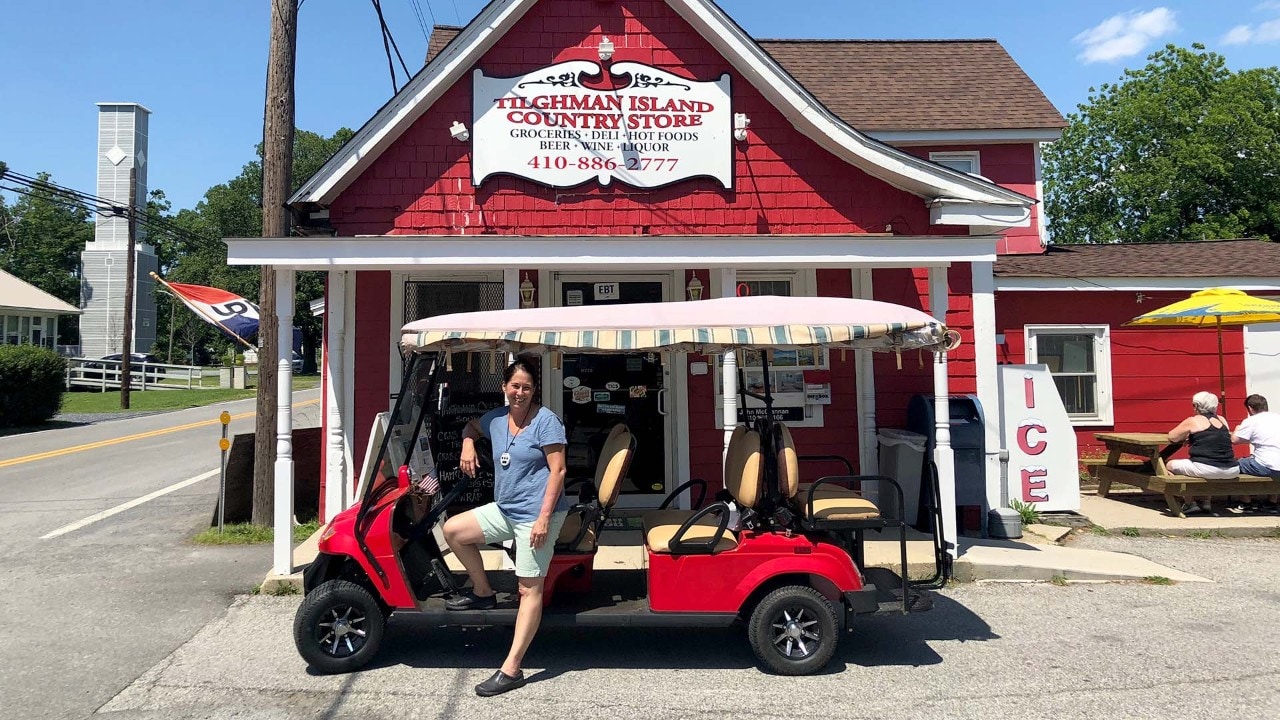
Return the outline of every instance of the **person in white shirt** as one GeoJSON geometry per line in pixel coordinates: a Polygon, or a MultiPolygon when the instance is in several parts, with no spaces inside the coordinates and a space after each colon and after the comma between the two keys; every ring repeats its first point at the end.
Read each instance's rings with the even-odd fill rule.
{"type": "MultiPolygon", "coordinates": [[[[1233,443],[1251,443],[1253,454],[1239,461],[1239,472],[1244,475],[1267,476],[1280,476],[1280,414],[1269,411],[1267,399],[1260,394],[1251,394],[1244,401],[1249,416],[1242,421],[1235,430],[1232,436],[1233,443]]],[[[1279,498],[1275,495],[1268,497],[1268,502],[1274,506],[1279,498]]],[[[1251,498],[1245,497],[1242,501],[1247,505],[1251,505],[1251,498]]]]}

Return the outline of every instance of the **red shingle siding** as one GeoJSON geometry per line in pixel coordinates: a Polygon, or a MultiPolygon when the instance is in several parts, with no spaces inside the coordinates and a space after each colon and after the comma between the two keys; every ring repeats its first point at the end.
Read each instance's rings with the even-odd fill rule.
{"type": "MultiPolygon", "coordinates": [[[[906,408],[911,397],[918,394],[933,395],[932,353],[912,350],[902,354],[902,368],[898,370],[896,356],[892,353],[876,353],[875,362],[877,424],[881,427],[904,427],[907,419],[906,408]]],[[[948,354],[949,390],[951,395],[976,393],[976,359],[973,330],[972,291],[972,277],[969,265],[951,267],[948,272],[949,308],[947,318],[947,326],[962,333],[961,346],[948,354]]],[[[873,272],[874,299],[929,311],[928,271],[924,269],[886,269],[873,272]]],[[[984,409],[991,418],[992,409],[984,409]]]]}
{"type": "Polygon", "coordinates": [[[736,147],[736,189],[729,191],[706,179],[686,180],[663,190],[639,190],[620,185],[603,188],[590,184],[567,190],[548,189],[518,178],[493,178],[477,189],[471,186],[468,145],[451,140],[447,129],[455,121],[470,122],[470,80],[464,80],[449,91],[331,205],[330,220],[340,235],[375,234],[536,234],[540,235],[619,234],[848,234],[879,230],[891,222],[900,234],[955,234],[962,229],[929,225],[927,211],[921,199],[880,182],[836,158],[799,133],[692,28],[661,0],[592,5],[592,12],[584,15],[571,0],[542,0],[477,65],[491,75],[515,75],[563,60],[596,58],[595,46],[604,34],[618,46],[615,59],[641,61],[701,80],[711,80],[728,71],[733,77],[734,110],[752,117],[751,140],[736,147]]]}
{"type": "MultiPolygon", "coordinates": [[[[1152,329],[1122,328],[1122,324],[1143,312],[1186,298],[1186,292],[1144,292],[1144,302],[1138,305],[1135,292],[1004,292],[998,293],[996,305],[998,333],[1005,333],[1006,345],[997,349],[1000,363],[1023,363],[1026,357],[1025,326],[1039,324],[1110,325],[1114,425],[1076,428],[1080,451],[1101,452],[1102,445],[1093,437],[1096,432],[1166,432],[1192,413],[1191,398],[1197,391],[1219,392],[1217,341],[1214,330],[1152,329]]],[[[1240,402],[1246,395],[1242,331],[1238,328],[1224,328],[1223,335],[1227,389],[1230,405],[1225,412],[1234,424],[1242,415],[1240,402]]]]}
{"type": "MultiPolygon", "coordinates": [[[[1036,161],[1034,147],[1029,144],[993,144],[918,146],[906,146],[901,149],[918,157],[929,159],[930,153],[955,152],[979,152],[980,174],[998,185],[1040,200],[1036,184],[1036,161]]],[[[1039,219],[1043,205],[1032,205],[1030,226],[1011,228],[1002,233],[1003,239],[997,244],[997,252],[1001,254],[1037,254],[1042,252],[1039,230],[1039,219]]]]}
{"type": "MultiPolygon", "coordinates": [[[[356,273],[356,306],[358,310],[358,320],[355,327],[354,367],[350,376],[356,378],[354,397],[355,448],[365,449],[369,439],[369,433],[374,417],[379,413],[387,410],[390,396],[390,360],[393,344],[398,338],[390,321],[391,273],[378,271],[361,271],[356,273]]],[[[357,455],[357,464],[363,456],[357,455]]]]}

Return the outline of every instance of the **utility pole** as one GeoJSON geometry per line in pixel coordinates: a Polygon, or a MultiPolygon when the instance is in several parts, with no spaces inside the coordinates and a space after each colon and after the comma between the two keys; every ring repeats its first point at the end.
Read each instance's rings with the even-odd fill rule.
{"type": "MultiPolygon", "coordinates": [[[[294,80],[298,1],[294,0],[271,0],[271,28],[264,115],[262,208],[263,212],[263,237],[286,237],[289,231],[289,218],[284,206],[291,189],[291,179],[295,117],[294,80]]],[[[276,445],[278,324],[276,309],[276,278],[274,266],[262,266],[259,304],[257,406],[255,430],[255,450],[252,516],[252,524],[267,526],[273,523],[275,449],[276,445]]]]}
{"type": "Polygon", "coordinates": [[[133,307],[135,296],[136,272],[136,201],[137,182],[135,165],[130,168],[129,177],[126,273],[124,297],[123,337],[122,358],[120,368],[120,408],[126,410],[130,409],[131,359],[134,334],[133,329],[133,307]]]}

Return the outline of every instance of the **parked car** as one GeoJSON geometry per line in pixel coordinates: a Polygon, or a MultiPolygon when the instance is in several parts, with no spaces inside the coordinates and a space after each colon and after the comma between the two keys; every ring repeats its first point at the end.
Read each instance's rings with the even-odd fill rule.
{"type": "MultiPolygon", "coordinates": [[[[130,357],[131,365],[130,375],[133,381],[138,382],[142,380],[143,365],[146,364],[146,383],[159,383],[165,376],[165,369],[154,366],[164,362],[152,354],[132,353],[130,357]]],[[[84,363],[82,377],[89,379],[101,379],[104,368],[108,380],[118,380],[123,353],[116,353],[101,357],[101,362],[93,361],[84,363]]]]}

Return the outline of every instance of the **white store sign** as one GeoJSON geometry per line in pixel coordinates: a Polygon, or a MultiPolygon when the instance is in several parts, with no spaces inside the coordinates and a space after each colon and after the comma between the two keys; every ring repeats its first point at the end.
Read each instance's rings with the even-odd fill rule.
{"type": "Polygon", "coordinates": [[[1008,470],[1009,498],[1032,504],[1045,511],[1074,511],[1080,508],[1080,492],[1077,438],[1048,366],[1042,365],[1000,365],[998,370],[1001,399],[1001,415],[1002,441],[1010,456],[1008,470]]]}
{"type": "Polygon", "coordinates": [[[612,63],[607,72],[593,61],[577,60],[553,65],[516,78],[491,78],[478,69],[473,73],[472,181],[477,187],[494,174],[514,175],[559,189],[594,181],[606,186],[614,180],[644,188],[660,187],[691,177],[712,177],[727,189],[733,186],[733,150],[730,76],[726,74],[712,82],[698,82],[637,62],[612,63]]]}

